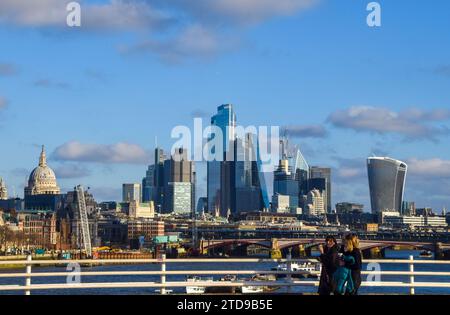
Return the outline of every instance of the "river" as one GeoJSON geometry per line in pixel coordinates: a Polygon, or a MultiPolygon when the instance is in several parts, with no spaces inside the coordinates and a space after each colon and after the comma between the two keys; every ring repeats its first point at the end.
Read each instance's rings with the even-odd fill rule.
{"type": "MultiPolygon", "coordinates": [[[[269,270],[277,265],[276,263],[198,263],[171,263],[167,265],[167,270],[208,270],[212,269],[231,270],[252,270],[269,270]]],[[[142,295],[155,294],[155,288],[116,288],[112,289],[74,289],[52,290],[42,290],[33,291],[32,294],[40,295],[142,295]]],[[[160,276],[135,276],[82,276],[81,281],[86,283],[95,282],[159,282],[160,276]]],[[[121,265],[99,266],[88,268],[83,268],[83,271],[153,271],[160,270],[160,266],[156,264],[148,265],[121,265]]],[[[360,294],[382,293],[401,294],[408,294],[409,288],[379,288],[361,287],[360,294]]],[[[420,251],[398,251],[386,250],[386,258],[391,259],[408,259],[410,255],[414,255],[414,259],[428,259],[419,257],[420,251]]],[[[446,265],[431,265],[415,265],[415,271],[443,271],[450,272],[450,264],[446,265]]],[[[450,295],[450,288],[416,288],[416,294],[445,294],[450,295]]],[[[416,276],[415,282],[450,282],[450,277],[446,276],[416,276]]],[[[32,284],[45,283],[65,283],[66,277],[36,277],[32,279],[32,284]]],[[[382,271],[408,271],[410,267],[406,264],[381,264],[382,271]]],[[[0,278],[0,285],[4,285],[9,284],[13,285],[24,284],[25,278],[0,278]]],[[[66,269],[62,267],[35,267],[33,272],[62,272],[66,269]]],[[[312,293],[318,290],[314,287],[295,287],[291,289],[293,293],[312,293]]],[[[382,276],[381,281],[409,281],[409,276],[382,276]]],[[[167,276],[167,281],[185,281],[185,276],[167,276]]],[[[16,270],[11,269],[5,270],[0,270],[0,273],[24,272],[24,268],[16,270]]],[[[20,291],[10,292],[0,291],[0,295],[7,294],[24,294],[20,291]]],[[[174,293],[185,293],[185,288],[173,288],[174,293]]],[[[287,292],[286,289],[279,289],[280,293],[287,292]]],[[[368,266],[364,264],[364,270],[368,266]]],[[[363,276],[364,282],[367,276],[363,276]]]]}

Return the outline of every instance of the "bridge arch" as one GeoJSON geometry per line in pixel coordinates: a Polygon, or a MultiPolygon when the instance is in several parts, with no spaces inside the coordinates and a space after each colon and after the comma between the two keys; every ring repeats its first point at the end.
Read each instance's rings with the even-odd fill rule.
{"type": "Polygon", "coordinates": [[[230,246],[246,246],[255,245],[266,248],[270,249],[272,247],[270,242],[266,242],[261,240],[247,240],[243,239],[241,240],[226,240],[218,242],[216,241],[210,244],[206,241],[203,242],[203,248],[204,250],[208,250],[222,248],[230,246]]]}

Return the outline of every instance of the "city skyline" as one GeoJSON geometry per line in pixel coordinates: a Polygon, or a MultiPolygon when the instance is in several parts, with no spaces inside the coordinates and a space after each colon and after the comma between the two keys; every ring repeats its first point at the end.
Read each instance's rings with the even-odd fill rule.
{"type": "MultiPolygon", "coordinates": [[[[156,136],[159,145],[167,150],[171,145],[170,132],[174,126],[192,123],[193,116],[209,120],[220,104],[233,103],[239,125],[278,125],[287,130],[292,142],[297,143],[310,166],[332,167],[332,206],[338,202],[349,201],[365,204],[365,212],[370,212],[370,198],[365,160],[371,155],[388,156],[404,161],[409,166],[404,200],[415,201],[418,207],[430,206],[437,210],[450,206],[450,149],[448,145],[450,127],[449,54],[448,31],[450,24],[446,15],[450,8],[446,1],[439,1],[440,10],[409,1],[383,2],[383,26],[379,29],[369,29],[365,23],[367,0],[351,4],[322,0],[313,5],[300,5],[282,8],[283,1],[274,1],[270,9],[257,4],[250,21],[244,20],[239,7],[220,13],[203,1],[197,7],[212,13],[223,23],[219,26],[195,12],[184,9],[170,2],[171,10],[191,16],[189,21],[183,20],[175,39],[160,25],[151,30],[150,15],[143,16],[143,23],[132,29],[124,24],[86,19],[85,29],[73,30],[37,20],[26,20],[26,12],[19,12],[11,1],[0,4],[0,38],[3,44],[0,53],[0,138],[3,147],[0,159],[0,175],[6,183],[9,195],[22,194],[28,174],[36,166],[41,144],[46,144],[49,162],[55,171],[62,191],[68,191],[80,183],[90,187],[97,200],[120,200],[122,183],[140,182],[153,158],[156,136]],[[171,45],[174,51],[154,39],[160,35],[173,42],[186,44],[194,38],[205,40],[201,47],[171,45]],[[238,39],[239,43],[229,43],[230,35],[238,39]],[[134,48],[125,53],[123,47],[134,48]]],[[[105,11],[124,1],[82,1],[82,5],[102,4],[105,11]]],[[[197,197],[206,196],[205,173],[199,164],[198,186],[204,186],[197,197]]],[[[140,5],[162,12],[154,0],[140,5]]]]}

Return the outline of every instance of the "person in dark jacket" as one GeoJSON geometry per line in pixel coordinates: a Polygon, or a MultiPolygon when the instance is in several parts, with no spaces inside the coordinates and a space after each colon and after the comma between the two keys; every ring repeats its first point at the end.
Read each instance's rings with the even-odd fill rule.
{"type": "Polygon", "coordinates": [[[353,265],[349,266],[348,266],[351,270],[352,277],[355,289],[352,293],[352,295],[357,295],[362,282],[361,272],[362,268],[362,253],[359,247],[359,240],[357,235],[355,234],[351,234],[347,236],[347,239],[351,241],[353,247],[352,251],[348,251],[348,253],[343,253],[350,255],[355,259],[355,263],[353,265]]]}
{"type": "Polygon", "coordinates": [[[362,271],[362,253],[360,249],[359,240],[357,235],[353,233],[354,234],[349,234],[345,236],[343,240],[343,244],[340,249],[340,253],[346,255],[350,255],[355,259],[355,263],[351,265],[347,263],[346,266],[351,270],[351,274],[353,281],[355,289],[350,295],[357,295],[362,282],[361,269],[362,271]],[[344,244],[348,241],[352,241],[352,250],[348,250],[344,249],[344,244]]]}
{"type": "Polygon", "coordinates": [[[339,251],[336,240],[333,236],[329,236],[326,238],[326,242],[325,246],[321,245],[319,246],[319,250],[321,254],[319,260],[322,264],[322,271],[320,276],[319,289],[318,291],[319,295],[329,295],[333,292],[332,285],[332,277],[334,273],[335,273],[339,266],[339,260],[338,253],[339,251]]]}
{"type": "Polygon", "coordinates": [[[355,290],[354,282],[352,276],[352,269],[356,262],[354,256],[352,255],[353,251],[353,244],[351,240],[346,238],[343,242],[343,253],[339,253],[339,266],[337,270],[333,275],[332,282],[333,293],[336,295],[352,295],[355,290]]]}

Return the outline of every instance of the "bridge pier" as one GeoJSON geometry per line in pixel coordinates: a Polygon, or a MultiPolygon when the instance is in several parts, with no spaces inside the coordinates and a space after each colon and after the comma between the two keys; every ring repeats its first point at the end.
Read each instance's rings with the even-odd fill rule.
{"type": "Polygon", "coordinates": [[[378,259],[383,258],[384,254],[382,252],[385,250],[380,250],[379,246],[374,248],[370,248],[362,251],[364,260],[365,259],[378,259]]]}
{"type": "Polygon", "coordinates": [[[447,252],[444,252],[442,247],[442,243],[438,242],[436,242],[434,246],[434,255],[436,260],[439,260],[448,259],[448,258],[450,255],[450,254],[447,250],[447,252]],[[447,259],[446,257],[447,255],[447,259]]]}
{"type": "Polygon", "coordinates": [[[310,247],[306,248],[305,249],[305,256],[308,257],[312,257],[312,248],[310,247]]]}
{"type": "Polygon", "coordinates": [[[299,245],[298,247],[299,257],[302,258],[307,257],[306,252],[304,245],[299,245]]]}

